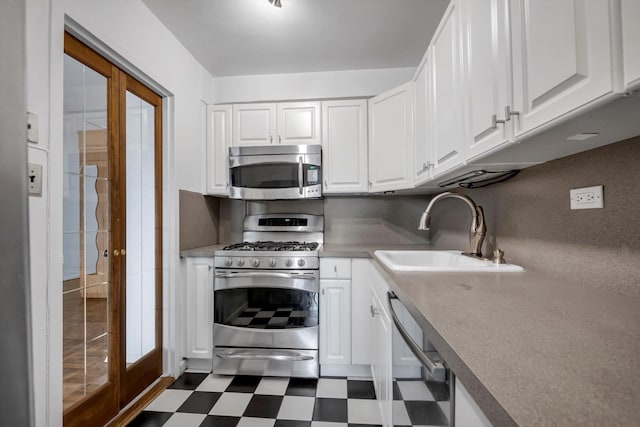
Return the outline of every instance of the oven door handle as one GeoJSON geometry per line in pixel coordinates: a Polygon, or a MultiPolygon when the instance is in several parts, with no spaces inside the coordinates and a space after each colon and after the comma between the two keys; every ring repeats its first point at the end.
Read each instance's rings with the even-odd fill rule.
{"type": "Polygon", "coordinates": [[[217,278],[230,278],[228,279],[237,278],[276,278],[293,279],[312,280],[316,280],[316,276],[310,275],[294,275],[286,273],[278,272],[240,272],[236,273],[218,273],[214,276],[217,278]]]}
{"type": "Polygon", "coordinates": [[[314,356],[305,355],[295,352],[291,352],[291,354],[287,354],[279,353],[281,354],[260,353],[240,351],[230,351],[232,352],[216,353],[216,357],[223,359],[265,360],[288,361],[301,361],[312,360],[314,356]]]}
{"type": "Polygon", "coordinates": [[[301,155],[298,160],[298,170],[299,190],[299,194],[302,195],[303,193],[303,188],[304,184],[303,179],[303,173],[304,167],[303,162],[303,158],[301,155]]]}
{"type": "Polygon", "coordinates": [[[394,310],[392,303],[394,299],[398,300],[398,298],[393,292],[387,292],[390,310],[393,321],[403,339],[406,343],[411,351],[427,370],[435,382],[446,382],[446,368],[442,363],[433,361],[412,338],[402,324],[394,310]]]}

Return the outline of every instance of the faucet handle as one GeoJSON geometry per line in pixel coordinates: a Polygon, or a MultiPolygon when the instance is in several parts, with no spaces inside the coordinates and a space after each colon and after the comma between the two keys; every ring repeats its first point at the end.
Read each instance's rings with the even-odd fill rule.
{"type": "Polygon", "coordinates": [[[493,256],[492,261],[496,264],[505,264],[506,262],[504,258],[504,251],[503,251],[498,248],[497,249],[493,251],[493,256]]]}

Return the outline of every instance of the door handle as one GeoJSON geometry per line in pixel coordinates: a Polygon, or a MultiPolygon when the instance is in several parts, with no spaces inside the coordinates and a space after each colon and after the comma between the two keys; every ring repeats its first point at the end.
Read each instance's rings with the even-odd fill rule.
{"type": "Polygon", "coordinates": [[[299,160],[298,176],[299,184],[299,194],[302,195],[303,193],[303,157],[301,156],[300,155],[299,160]]]}
{"type": "Polygon", "coordinates": [[[393,322],[397,328],[400,334],[412,352],[427,370],[432,377],[434,381],[441,382],[446,382],[446,368],[442,363],[433,361],[411,337],[408,332],[401,323],[393,308],[392,301],[399,298],[393,293],[388,291],[387,296],[388,300],[393,322]]]}

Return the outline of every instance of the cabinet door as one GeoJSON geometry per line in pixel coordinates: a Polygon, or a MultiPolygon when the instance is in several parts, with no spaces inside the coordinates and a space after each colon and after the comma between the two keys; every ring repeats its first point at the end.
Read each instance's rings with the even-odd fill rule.
{"type": "Polygon", "coordinates": [[[511,116],[506,117],[506,107],[513,109],[511,87],[510,43],[508,29],[508,0],[490,0],[484,1],[460,0],[461,24],[464,43],[463,50],[463,70],[465,118],[466,142],[465,154],[467,161],[477,159],[503,144],[513,141],[512,136],[511,116]]]}
{"type": "Polygon", "coordinates": [[[515,138],[537,129],[594,101],[604,102],[613,96],[612,50],[610,1],[574,1],[518,0],[511,2],[512,47],[515,108],[520,112],[519,116],[515,118],[515,138]]]}
{"type": "Polygon", "coordinates": [[[351,310],[352,330],[351,356],[353,364],[368,365],[372,363],[371,357],[376,352],[372,352],[371,343],[371,314],[370,310],[371,290],[369,285],[371,265],[369,259],[352,259],[352,275],[351,286],[352,306],[351,310]]]}
{"type": "Polygon", "coordinates": [[[206,188],[208,194],[219,195],[228,195],[228,149],[231,144],[232,128],[231,121],[232,113],[232,109],[230,105],[218,106],[207,106],[206,122],[207,126],[206,138],[207,156],[207,183],[206,188]]]}
{"type": "Polygon", "coordinates": [[[322,101],[322,141],[324,186],[323,190],[325,194],[366,192],[368,175],[367,154],[367,100],[362,100],[322,101]]]}
{"type": "Polygon", "coordinates": [[[213,310],[213,259],[207,258],[187,258],[187,308],[186,313],[187,353],[187,357],[192,358],[212,358],[213,310]]]}
{"type": "Polygon", "coordinates": [[[415,127],[413,173],[414,185],[419,185],[430,180],[431,176],[431,151],[432,139],[429,111],[429,101],[431,97],[431,93],[429,77],[429,63],[430,49],[428,49],[422,61],[419,66],[414,79],[414,117],[415,127]]]}
{"type": "Polygon", "coordinates": [[[349,280],[320,280],[320,287],[321,292],[320,299],[320,364],[351,364],[351,292],[349,280]]]}
{"type": "Polygon", "coordinates": [[[621,0],[622,34],[624,77],[624,83],[627,90],[637,89],[640,85],[640,25],[637,24],[640,20],[640,2],[636,0],[621,0]]]}
{"type": "Polygon", "coordinates": [[[376,192],[413,188],[413,110],[413,82],[409,82],[369,100],[369,144],[370,148],[369,159],[369,169],[370,175],[369,192],[376,192]]]}
{"type": "Polygon", "coordinates": [[[430,60],[432,97],[430,112],[433,136],[432,157],[434,165],[432,176],[436,177],[463,164],[463,133],[461,129],[463,117],[463,109],[460,100],[460,71],[458,17],[457,1],[453,0],[449,6],[432,40],[430,60]]]}
{"type": "Polygon", "coordinates": [[[374,288],[372,286],[371,291],[372,334],[371,339],[372,362],[371,366],[372,376],[377,398],[380,404],[382,417],[382,425],[387,426],[392,425],[391,417],[392,393],[392,369],[391,362],[392,358],[391,351],[391,321],[386,311],[382,302],[377,296],[374,288]]]}
{"type": "Polygon", "coordinates": [[[290,103],[277,103],[277,138],[274,143],[291,145],[300,144],[321,144],[320,109],[320,102],[290,102],[290,103]]]}
{"type": "Polygon", "coordinates": [[[241,104],[233,105],[233,146],[244,146],[267,145],[278,141],[274,139],[276,136],[276,105],[272,103],[257,103],[253,104],[241,104]]]}

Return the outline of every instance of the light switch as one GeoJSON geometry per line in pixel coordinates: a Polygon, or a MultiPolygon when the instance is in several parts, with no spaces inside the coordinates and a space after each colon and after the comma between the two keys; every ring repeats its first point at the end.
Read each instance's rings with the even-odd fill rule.
{"type": "Polygon", "coordinates": [[[43,169],[42,165],[32,163],[28,163],[28,191],[29,195],[38,196],[42,196],[42,173],[43,169]]]}
{"type": "Polygon", "coordinates": [[[31,112],[27,112],[27,138],[28,142],[35,143],[39,143],[39,119],[37,114],[31,112]]]}

